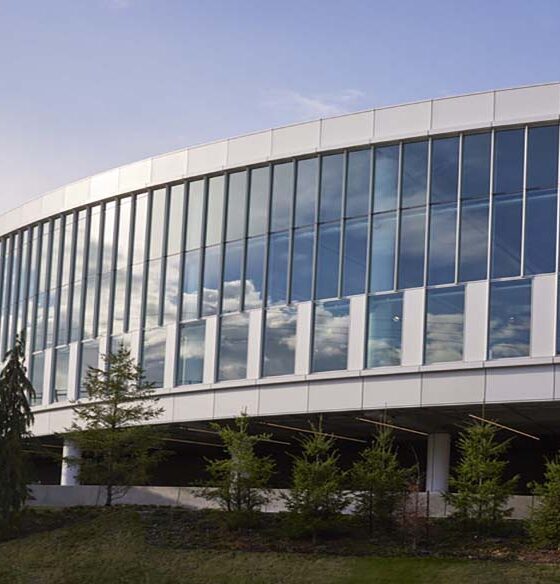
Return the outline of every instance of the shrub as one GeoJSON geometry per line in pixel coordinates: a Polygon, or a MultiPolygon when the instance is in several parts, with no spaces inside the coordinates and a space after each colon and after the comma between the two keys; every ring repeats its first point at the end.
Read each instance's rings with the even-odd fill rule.
{"type": "Polygon", "coordinates": [[[531,538],[535,544],[544,547],[552,547],[558,549],[560,546],[560,453],[546,462],[545,477],[543,483],[534,483],[531,485],[534,494],[540,498],[529,521],[529,531],[531,538]]]}

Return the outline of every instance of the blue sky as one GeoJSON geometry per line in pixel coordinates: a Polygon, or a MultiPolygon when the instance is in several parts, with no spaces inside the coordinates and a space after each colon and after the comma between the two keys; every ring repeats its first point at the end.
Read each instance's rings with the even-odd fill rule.
{"type": "Polygon", "coordinates": [[[513,0],[382,1],[367,0],[0,0],[0,212],[66,183],[115,166],[185,146],[311,118],[432,97],[559,80],[560,58],[560,3],[556,0],[523,1],[513,0]]]}

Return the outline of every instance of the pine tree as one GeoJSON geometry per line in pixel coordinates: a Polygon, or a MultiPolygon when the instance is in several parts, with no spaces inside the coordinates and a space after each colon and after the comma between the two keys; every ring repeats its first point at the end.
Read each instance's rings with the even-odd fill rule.
{"type": "Polygon", "coordinates": [[[505,518],[511,514],[511,509],[505,508],[518,480],[517,476],[505,481],[504,476],[508,463],[504,456],[509,446],[510,440],[501,441],[496,437],[497,430],[495,426],[481,422],[475,422],[466,427],[459,435],[458,448],[461,456],[459,462],[450,479],[450,492],[446,494],[446,501],[453,506],[455,518],[479,529],[489,529],[496,526],[505,518]]]}
{"type": "Polygon", "coordinates": [[[216,500],[224,510],[230,511],[250,513],[258,510],[269,501],[269,494],[268,485],[275,468],[274,462],[268,457],[261,457],[256,454],[255,448],[260,442],[268,440],[271,435],[265,434],[249,434],[249,418],[245,413],[236,418],[233,426],[221,426],[217,424],[213,424],[223,443],[228,457],[224,459],[207,460],[207,470],[210,476],[209,486],[203,490],[202,496],[209,500],[216,500]]]}
{"type": "Polygon", "coordinates": [[[17,337],[13,348],[7,353],[4,367],[0,375],[0,528],[7,529],[13,527],[29,496],[27,462],[24,450],[24,441],[31,436],[29,429],[33,421],[33,415],[30,408],[29,400],[34,398],[35,394],[33,387],[27,376],[26,368],[24,363],[25,347],[25,338],[17,337]]]}
{"type": "Polygon", "coordinates": [[[371,445],[363,450],[350,471],[351,483],[354,490],[355,512],[368,526],[369,534],[373,533],[374,524],[387,530],[393,526],[395,515],[400,505],[404,504],[408,486],[415,468],[403,468],[398,459],[392,431],[386,427],[377,432],[371,445]]]}
{"type": "Polygon", "coordinates": [[[82,453],[78,458],[68,457],[67,463],[78,466],[78,477],[81,484],[100,484],[106,487],[106,505],[110,506],[115,498],[124,495],[130,486],[147,483],[150,472],[164,454],[161,448],[162,433],[149,424],[162,414],[162,409],[157,407],[157,401],[151,384],[145,381],[143,370],[131,359],[130,351],[121,345],[117,353],[103,356],[105,369],[89,368],[84,383],[90,401],[73,406],[75,417],[66,437],[75,443],[82,453]]]}
{"type": "Polygon", "coordinates": [[[546,461],[545,478],[542,484],[536,483],[532,483],[533,492],[539,499],[534,510],[529,522],[529,532],[534,543],[540,546],[549,547],[556,549],[560,548],[560,454],[557,455],[551,459],[546,461]]]}

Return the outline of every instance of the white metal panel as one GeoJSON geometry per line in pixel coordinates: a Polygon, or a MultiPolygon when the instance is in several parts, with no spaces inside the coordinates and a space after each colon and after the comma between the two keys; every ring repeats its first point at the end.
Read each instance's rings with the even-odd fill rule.
{"type": "Polygon", "coordinates": [[[277,158],[304,153],[311,153],[317,150],[320,144],[320,140],[321,124],[319,120],[314,122],[304,123],[276,129],[272,130],[272,157],[277,158]]]}
{"type": "Polygon", "coordinates": [[[49,433],[62,433],[66,431],[71,425],[74,418],[74,411],[70,408],[65,408],[61,409],[53,410],[49,412],[49,433]]]}
{"type": "Polygon", "coordinates": [[[171,423],[174,419],[174,401],[173,396],[168,394],[168,395],[159,396],[160,399],[158,401],[157,406],[163,409],[162,413],[158,417],[154,419],[154,422],[159,424],[164,423],[171,423]]]}
{"type": "Polygon", "coordinates": [[[212,383],[215,381],[216,369],[217,336],[218,334],[218,316],[214,316],[206,319],[205,334],[205,347],[204,354],[203,377],[203,383],[212,383]]]}
{"type": "Polygon", "coordinates": [[[348,370],[362,370],[364,366],[365,340],[365,320],[367,297],[365,294],[359,296],[355,296],[350,299],[349,345],[348,346],[348,370]]]}
{"type": "Polygon", "coordinates": [[[454,404],[463,403],[473,403],[482,402],[484,398],[485,378],[485,371],[481,369],[468,371],[453,371],[437,373],[424,373],[422,377],[422,405],[454,404]]]}
{"type": "Polygon", "coordinates": [[[328,380],[313,382],[309,382],[309,394],[308,407],[309,411],[349,410],[354,409],[361,409],[362,405],[362,378],[353,378],[349,379],[328,380]]]}
{"type": "Polygon", "coordinates": [[[556,276],[552,274],[548,274],[534,277],[532,283],[531,333],[531,346],[530,353],[532,357],[555,356],[556,291],[556,276]]]}
{"type": "Polygon", "coordinates": [[[87,204],[90,200],[90,194],[91,180],[88,178],[71,184],[65,187],[65,207],[70,209],[87,204]]]}
{"type": "Polygon", "coordinates": [[[278,414],[296,412],[304,412],[307,410],[308,396],[308,385],[305,381],[297,384],[283,384],[263,386],[260,387],[259,406],[259,415],[263,415],[278,414]]]}
{"type": "Polygon", "coordinates": [[[42,212],[45,217],[60,213],[64,208],[64,187],[51,192],[46,195],[42,198],[42,212]]]}
{"type": "Polygon", "coordinates": [[[41,412],[34,412],[34,421],[31,430],[34,436],[48,435],[49,431],[49,413],[45,411],[41,412]]]}
{"type": "Polygon", "coordinates": [[[495,91],[495,120],[498,122],[531,117],[554,116],[560,114],[560,85],[556,84],[495,91]]]}
{"type": "Polygon", "coordinates": [[[256,379],[260,377],[261,361],[262,344],[263,310],[254,310],[249,312],[248,350],[247,367],[247,379],[256,379]]]}
{"type": "Polygon", "coordinates": [[[272,140],[272,130],[253,134],[236,138],[230,139],[228,144],[227,155],[227,162],[228,166],[233,167],[249,163],[254,163],[264,161],[270,157],[272,140]]]}
{"type": "Polygon", "coordinates": [[[151,176],[151,158],[133,163],[119,168],[119,178],[118,189],[119,193],[123,193],[143,189],[150,184],[151,176]]]}
{"type": "Polygon", "coordinates": [[[28,223],[27,218],[24,218],[23,213],[22,207],[17,207],[17,208],[7,212],[2,217],[0,225],[0,233],[8,233],[15,230],[23,224],[28,223]]]}
{"type": "Polygon", "coordinates": [[[187,150],[181,150],[168,154],[153,158],[151,168],[151,184],[160,184],[177,180],[184,178],[187,172],[187,150]]]}
{"type": "Polygon", "coordinates": [[[414,406],[421,406],[421,378],[420,374],[410,374],[408,375],[398,375],[371,377],[364,378],[363,399],[363,409],[379,409],[387,407],[414,406]]]}
{"type": "MultiPolygon", "coordinates": [[[[34,222],[39,220],[43,217],[41,199],[35,199],[24,204],[20,207],[21,211],[21,218],[22,224],[26,225],[34,222]]],[[[2,226],[2,216],[0,216],[0,233],[4,232],[2,226]]]]}
{"type": "Polygon", "coordinates": [[[464,353],[464,360],[468,362],[471,361],[483,361],[486,357],[487,324],[488,312],[488,283],[484,281],[467,283],[465,287],[464,353]]]}
{"type": "Polygon", "coordinates": [[[213,415],[214,403],[214,392],[208,391],[203,391],[199,392],[191,392],[180,395],[173,396],[174,403],[173,412],[173,422],[183,422],[191,420],[207,419],[211,419],[213,415]]]}
{"type": "Polygon", "coordinates": [[[258,411],[258,390],[255,386],[254,388],[215,390],[214,415],[215,419],[236,417],[243,413],[250,415],[256,415],[258,411]]]}
{"type": "Polygon", "coordinates": [[[554,370],[552,365],[548,366],[520,367],[510,367],[491,369],[487,370],[486,402],[527,401],[552,399],[554,391],[554,370]]]}
{"type": "Polygon", "coordinates": [[[494,98],[494,92],[487,92],[478,94],[434,100],[432,114],[432,130],[437,130],[450,129],[472,125],[491,124],[493,120],[494,98]]]}
{"type": "Polygon", "coordinates": [[[413,134],[427,134],[431,126],[431,101],[375,110],[375,126],[374,137],[376,141],[384,139],[394,138],[398,136],[409,136],[413,134]]]}
{"type": "Polygon", "coordinates": [[[411,289],[404,292],[403,307],[402,336],[402,365],[421,365],[423,360],[424,309],[425,295],[425,289],[411,289]]]}
{"type": "Polygon", "coordinates": [[[174,387],[175,378],[175,374],[177,366],[177,354],[178,350],[177,343],[177,324],[173,324],[166,327],[166,347],[164,361],[164,387],[169,388],[174,387]]]}
{"type": "Polygon", "coordinates": [[[311,302],[297,304],[296,348],[295,353],[295,375],[305,375],[309,373],[310,367],[312,324],[313,306],[311,302]]]}
{"type": "Polygon", "coordinates": [[[320,145],[322,149],[333,148],[349,145],[362,144],[371,141],[373,137],[374,111],[369,109],[369,111],[346,115],[333,118],[326,118],[322,120],[321,129],[321,143],[320,145]]]}
{"type": "Polygon", "coordinates": [[[119,169],[117,168],[93,176],[91,177],[90,198],[91,201],[96,201],[113,196],[118,193],[119,177],[119,169]]]}
{"type": "Polygon", "coordinates": [[[228,141],[222,141],[211,144],[199,146],[189,149],[188,153],[187,168],[188,175],[192,176],[223,169],[227,162],[227,157],[228,141]]]}

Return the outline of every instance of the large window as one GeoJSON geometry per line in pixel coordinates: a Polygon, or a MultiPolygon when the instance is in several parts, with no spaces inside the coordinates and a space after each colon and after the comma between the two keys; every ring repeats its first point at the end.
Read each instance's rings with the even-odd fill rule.
{"type": "Polygon", "coordinates": [[[464,286],[444,288],[428,290],[426,304],[425,342],[424,348],[426,364],[450,361],[461,361],[463,353],[464,303],[464,286]]]}
{"type": "Polygon", "coordinates": [[[226,236],[226,241],[232,241],[237,240],[243,237],[245,232],[245,216],[247,192],[247,172],[237,172],[229,175],[228,180],[228,196],[227,213],[226,236]]]}
{"type": "Polygon", "coordinates": [[[289,237],[288,232],[281,232],[271,235],[269,246],[268,268],[267,305],[284,304],[287,300],[289,247],[289,237]]]}
{"type": "Polygon", "coordinates": [[[226,243],[225,252],[223,274],[222,305],[222,312],[232,312],[240,310],[243,254],[243,240],[226,243]]]}
{"type": "Polygon", "coordinates": [[[182,309],[181,320],[189,320],[198,318],[198,294],[200,278],[200,250],[193,250],[184,254],[183,267],[182,302],[182,309]]]}
{"type": "Polygon", "coordinates": [[[499,131],[495,133],[494,174],[494,193],[498,194],[503,193],[513,193],[520,192],[523,187],[524,129],[499,131]]]}
{"type": "Polygon", "coordinates": [[[471,198],[488,197],[490,189],[490,165],[491,135],[487,133],[466,135],[463,137],[462,152],[461,183],[461,197],[464,199],[471,198]]]}
{"type": "Polygon", "coordinates": [[[208,184],[207,210],[206,217],[206,246],[216,245],[222,241],[222,236],[224,213],[224,176],[217,176],[209,179],[208,184]]]}
{"type": "Polygon", "coordinates": [[[364,215],[368,213],[370,200],[371,168],[371,149],[348,152],[347,171],[346,202],[345,216],[350,217],[354,217],[364,215]]]}
{"type": "Polygon", "coordinates": [[[297,317],[297,309],[293,306],[267,310],[266,315],[264,334],[264,346],[262,370],[263,376],[287,375],[294,373],[297,317]]]}
{"type": "Polygon", "coordinates": [[[248,235],[251,236],[261,235],[265,233],[267,228],[268,215],[267,211],[269,197],[270,171],[268,167],[262,167],[251,170],[250,177],[250,195],[249,208],[248,235]]]}
{"type": "Polygon", "coordinates": [[[556,186],[558,178],[558,143],[559,129],[557,125],[552,126],[536,127],[528,129],[527,160],[527,189],[537,189],[548,188],[556,186]]]}
{"type": "Polygon", "coordinates": [[[203,284],[202,297],[202,315],[205,316],[218,314],[218,301],[220,286],[221,260],[221,245],[215,245],[205,249],[204,260],[203,284]]]}
{"type": "Polygon", "coordinates": [[[344,245],[343,268],[343,288],[342,295],[346,296],[364,293],[366,282],[367,243],[368,237],[368,221],[366,216],[361,218],[351,219],[345,221],[344,245]]]}
{"type": "Polygon", "coordinates": [[[144,370],[146,381],[153,384],[155,388],[161,388],[164,384],[164,373],[166,340],[166,328],[156,328],[144,332],[142,359],[142,365],[144,370]]]}
{"type": "Polygon", "coordinates": [[[488,217],[489,207],[487,198],[476,200],[466,200],[461,203],[461,214],[459,260],[459,281],[468,281],[485,279],[487,275],[488,233],[488,217]]]}
{"type": "Polygon", "coordinates": [[[32,401],[32,405],[37,405],[42,404],[44,383],[44,352],[41,352],[33,354],[31,362],[31,376],[30,380],[35,391],[35,396],[32,401]]]}
{"type": "Polygon", "coordinates": [[[495,196],[493,200],[491,257],[491,277],[496,278],[519,275],[521,270],[521,246],[522,224],[522,195],[503,195],[495,196]]]}
{"type": "Polygon", "coordinates": [[[179,342],[179,355],[176,380],[176,385],[186,385],[202,383],[203,379],[204,356],[205,346],[205,321],[199,321],[186,324],[181,326],[179,342]]]}
{"type": "Polygon", "coordinates": [[[219,349],[218,358],[218,381],[234,380],[246,378],[247,368],[248,336],[249,320],[249,316],[246,312],[222,317],[220,321],[219,349]]]}
{"type": "Polygon", "coordinates": [[[366,367],[370,368],[382,366],[395,366],[401,364],[402,311],[403,307],[403,300],[402,293],[385,295],[370,296],[368,302],[368,330],[366,367]]]}
{"type": "Polygon", "coordinates": [[[421,206],[426,204],[427,177],[428,165],[428,141],[415,142],[405,143],[403,147],[403,160],[402,181],[401,204],[403,208],[421,206]]]}
{"type": "Polygon", "coordinates": [[[293,237],[292,267],[291,282],[291,301],[306,301],[311,299],[312,291],[313,258],[314,244],[314,228],[311,226],[295,229],[293,237]]]}
{"type": "Polygon", "coordinates": [[[316,372],[340,370],[347,370],[349,318],[349,300],[338,300],[329,302],[320,302],[315,305],[314,320],[312,372],[316,372]]]}
{"type": "Polygon", "coordinates": [[[430,203],[445,203],[457,200],[458,167],[459,149],[459,138],[452,138],[434,139],[432,143],[431,172],[431,182],[430,203]]]}
{"type": "Polygon", "coordinates": [[[396,227],[397,223],[396,212],[392,211],[384,213],[374,214],[372,222],[372,236],[370,270],[370,291],[374,292],[387,291],[394,289],[395,268],[396,227]]]}
{"type": "Polygon", "coordinates": [[[425,231],[425,221],[426,207],[407,209],[401,212],[400,232],[399,265],[398,288],[404,288],[418,287],[424,285],[424,263],[425,231]]]}
{"type": "Polygon", "coordinates": [[[339,265],[340,241],[340,223],[337,222],[319,225],[318,238],[317,265],[316,270],[316,298],[320,299],[333,298],[338,296],[339,265]]]}
{"type": "Polygon", "coordinates": [[[528,191],[526,197],[525,226],[524,267],[524,273],[529,275],[554,272],[556,263],[556,243],[557,191],[555,190],[528,191]]]}
{"type": "Polygon", "coordinates": [[[319,221],[326,222],[340,218],[341,214],[342,200],[343,174],[343,156],[341,153],[322,157],[321,172],[321,187],[320,198],[319,221]]]}
{"type": "Polygon", "coordinates": [[[68,384],[69,378],[68,374],[69,364],[69,347],[61,347],[54,350],[53,375],[53,389],[52,394],[54,402],[66,401],[68,394],[68,384]]]}
{"type": "Polygon", "coordinates": [[[81,352],[80,357],[80,363],[78,385],[78,393],[79,397],[87,397],[87,394],[85,384],[87,374],[90,368],[95,368],[96,370],[99,366],[99,343],[95,340],[90,340],[82,343],[80,348],[81,352]]]}
{"type": "Polygon", "coordinates": [[[297,166],[296,198],[295,201],[295,227],[300,227],[314,223],[316,211],[316,204],[318,185],[318,166],[319,159],[317,157],[298,161],[297,166]]]}
{"type": "Polygon", "coordinates": [[[430,211],[429,245],[428,252],[428,285],[435,285],[455,282],[455,275],[456,234],[457,214],[457,208],[456,203],[445,203],[431,206],[430,211]]]}
{"type": "Polygon", "coordinates": [[[375,213],[378,213],[397,209],[398,195],[399,148],[398,144],[393,146],[377,147],[374,152],[374,190],[373,209],[375,213]]]}
{"type": "Polygon", "coordinates": [[[248,239],[247,244],[245,276],[245,282],[244,301],[245,309],[259,308],[262,304],[263,298],[264,268],[265,248],[265,238],[262,236],[248,239]]]}
{"type": "Polygon", "coordinates": [[[287,163],[277,164],[273,166],[273,180],[270,227],[271,231],[281,231],[290,228],[290,220],[292,204],[294,183],[294,166],[292,162],[287,163]]]}
{"type": "Polygon", "coordinates": [[[531,280],[516,280],[512,281],[493,282],[490,286],[489,334],[488,347],[488,359],[528,356],[530,352],[531,293],[531,280]]]}

